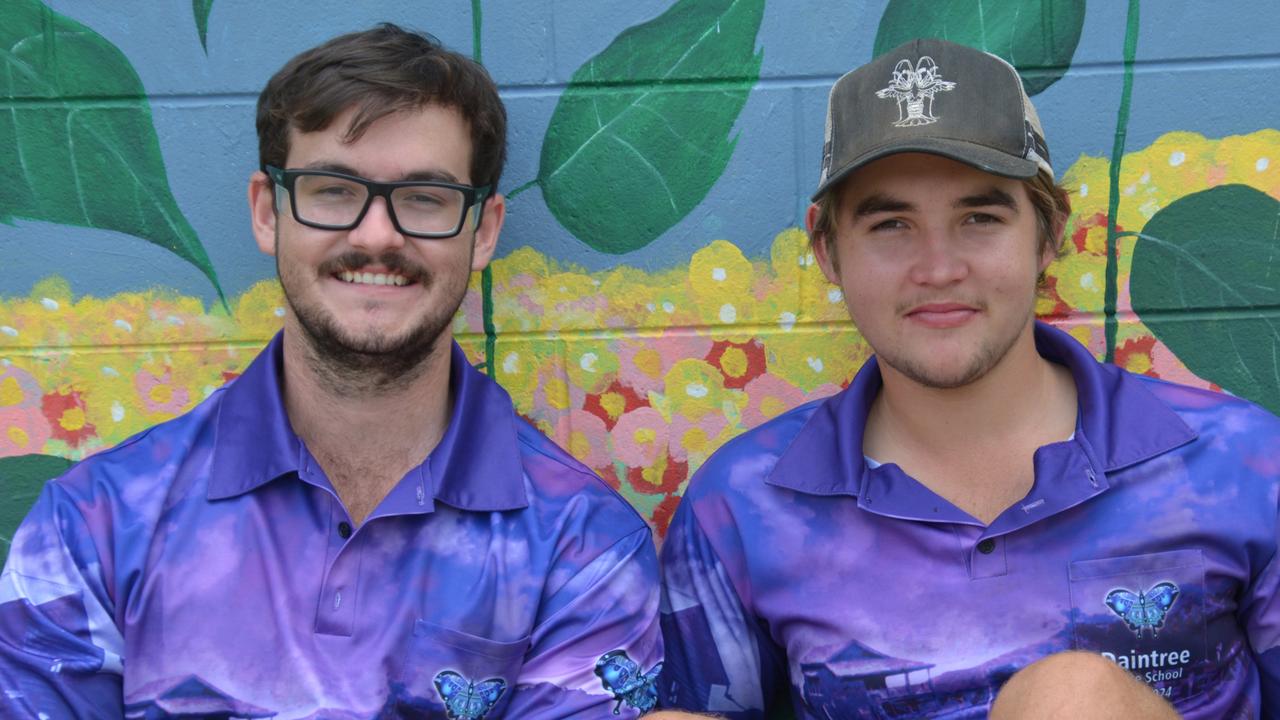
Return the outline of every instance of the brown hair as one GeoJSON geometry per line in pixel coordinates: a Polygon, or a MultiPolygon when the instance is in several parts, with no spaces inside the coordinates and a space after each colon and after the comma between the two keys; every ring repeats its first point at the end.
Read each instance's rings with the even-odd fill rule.
{"type": "Polygon", "coordinates": [[[497,187],[506,155],[506,114],[495,85],[483,66],[462,55],[447,49],[430,35],[408,31],[386,22],[368,30],[339,36],[294,57],[270,79],[257,101],[257,126],[260,164],[284,167],[288,153],[291,128],[303,133],[325,130],[338,115],[353,107],[357,110],[343,141],[354,142],[376,121],[395,112],[418,109],[431,104],[457,109],[469,126],[472,144],[470,173],[472,185],[497,187]]]}
{"type": "MultiPolygon", "coordinates": [[[[1023,181],[1035,212],[1041,252],[1050,248],[1055,258],[1062,256],[1065,238],[1065,223],[1071,212],[1069,192],[1042,169],[1034,176],[1023,181]]],[[[832,244],[837,231],[843,193],[843,182],[827,190],[816,202],[818,210],[810,236],[810,243],[822,241],[831,260],[838,268],[838,261],[832,244]]]]}

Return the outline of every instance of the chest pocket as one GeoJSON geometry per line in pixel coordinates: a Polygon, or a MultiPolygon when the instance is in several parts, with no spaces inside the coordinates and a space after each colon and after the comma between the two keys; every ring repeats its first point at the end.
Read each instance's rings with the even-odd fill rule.
{"type": "Polygon", "coordinates": [[[530,642],[528,637],[510,642],[501,642],[479,637],[418,620],[415,624],[412,641],[395,675],[387,708],[391,717],[445,716],[458,720],[479,720],[502,717],[530,642]]]}
{"type": "Polygon", "coordinates": [[[1114,558],[1075,561],[1070,564],[1069,574],[1075,647],[1101,653],[1170,700],[1176,701],[1197,695],[1217,680],[1220,670],[1207,656],[1203,552],[1193,549],[1114,558]]]}

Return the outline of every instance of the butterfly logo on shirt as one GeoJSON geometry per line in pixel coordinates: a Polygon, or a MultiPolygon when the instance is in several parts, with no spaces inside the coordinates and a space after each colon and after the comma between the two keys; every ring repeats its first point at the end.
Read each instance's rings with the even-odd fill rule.
{"type": "Polygon", "coordinates": [[[1150,630],[1153,639],[1163,626],[1169,611],[1180,593],[1178,586],[1171,582],[1165,581],[1154,585],[1144,592],[1135,592],[1122,588],[1110,590],[1105,599],[1105,603],[1140,639],[1144,630],[1150,630]]]}
{"type": "Polygon", "coordinates": [[[506,682],[500,678],[492,678],[476,683],[470,681],[460,674],[446,669],[435,676],[434,683],[444,704],[447,715],[450,720],[482,720],[494,707],[506,689],[506,682]]]}
{"type": "Polygon", "coordinates": [[[641,666],[631,659],[624,650],[618,649],[604,654],[597,660],[594,670],[595,674],[600,677],[603,687],[614,696],[616,701],[613,714],[619,714],[623,703],[644,713],[650,711],[656,706],[658,692],[656,682],[664,663],[659,662],[647,672],[641,672],[641,666]]]}

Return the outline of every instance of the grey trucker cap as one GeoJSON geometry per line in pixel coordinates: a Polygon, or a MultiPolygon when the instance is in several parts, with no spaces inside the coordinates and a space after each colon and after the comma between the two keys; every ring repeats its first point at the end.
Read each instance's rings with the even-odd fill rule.
{"type": "Polygon", "coordinates": [[[1040,169],[1054,175],[1040,122],[1014,67],[995,55],[938,39],[917,39],[895,48],[841,77],[833,86],[829,99],[821,173],[814,201],[851,172],[872,161],[895,153],[918,152],[940,155],[997,175],[1023,179],[1035,176],[1040,169]]]}

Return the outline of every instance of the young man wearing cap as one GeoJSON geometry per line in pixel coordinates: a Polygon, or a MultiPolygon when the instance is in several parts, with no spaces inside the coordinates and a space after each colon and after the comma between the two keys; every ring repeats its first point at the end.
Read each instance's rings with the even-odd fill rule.
{"type": "Polygon", "coordinates": [[[259,166],[249,179],[249,209],[258,247],[275,256],[286,303],[283,329],[240,377],[182,416],[96,455],[49,484],[14,538],[0,591],[0,718],[454,718],[635,717],[653,706],[652,669],[661,662],[656,559],[648,525],[618,494],[517,415],[506,392],[475,369],[452,339],[450,325],[472,275],[490,260],[503,222],[504,203],[497,189],[505,153],[506,114],[494,83],[481,66],[426,36],[386,25],[331,40],[294,58],[269,81],[258,103],[259,166]]]}
{"type": "Polygon", "coordinates": [[[1164,697],[1188,718],[1272,717],[1280,712],[1280,607],[1276,602],[1280,420],[1232,397],[1142,378],[1100,363],[1071,337],[1033,318],[1038,278],[1059,251],[1069,201],[1055,183],[1040,125],[1013,67],[994,56],[934,39],[905,44],[839,79],[831,93],[821,177],[807,217],[816,256],[827,278],[842,288],[853,321],[875,352],[845,391],[797,408],[729,443],[704,465],[689,486],[663,546],[663,623],[668,652],[659,690],[665,705],[751,719],[788,706],[801,718],[971,717],[988,709],[1004,685],[996,710],[1015,717],[1170,717],[1164,697]]]}

